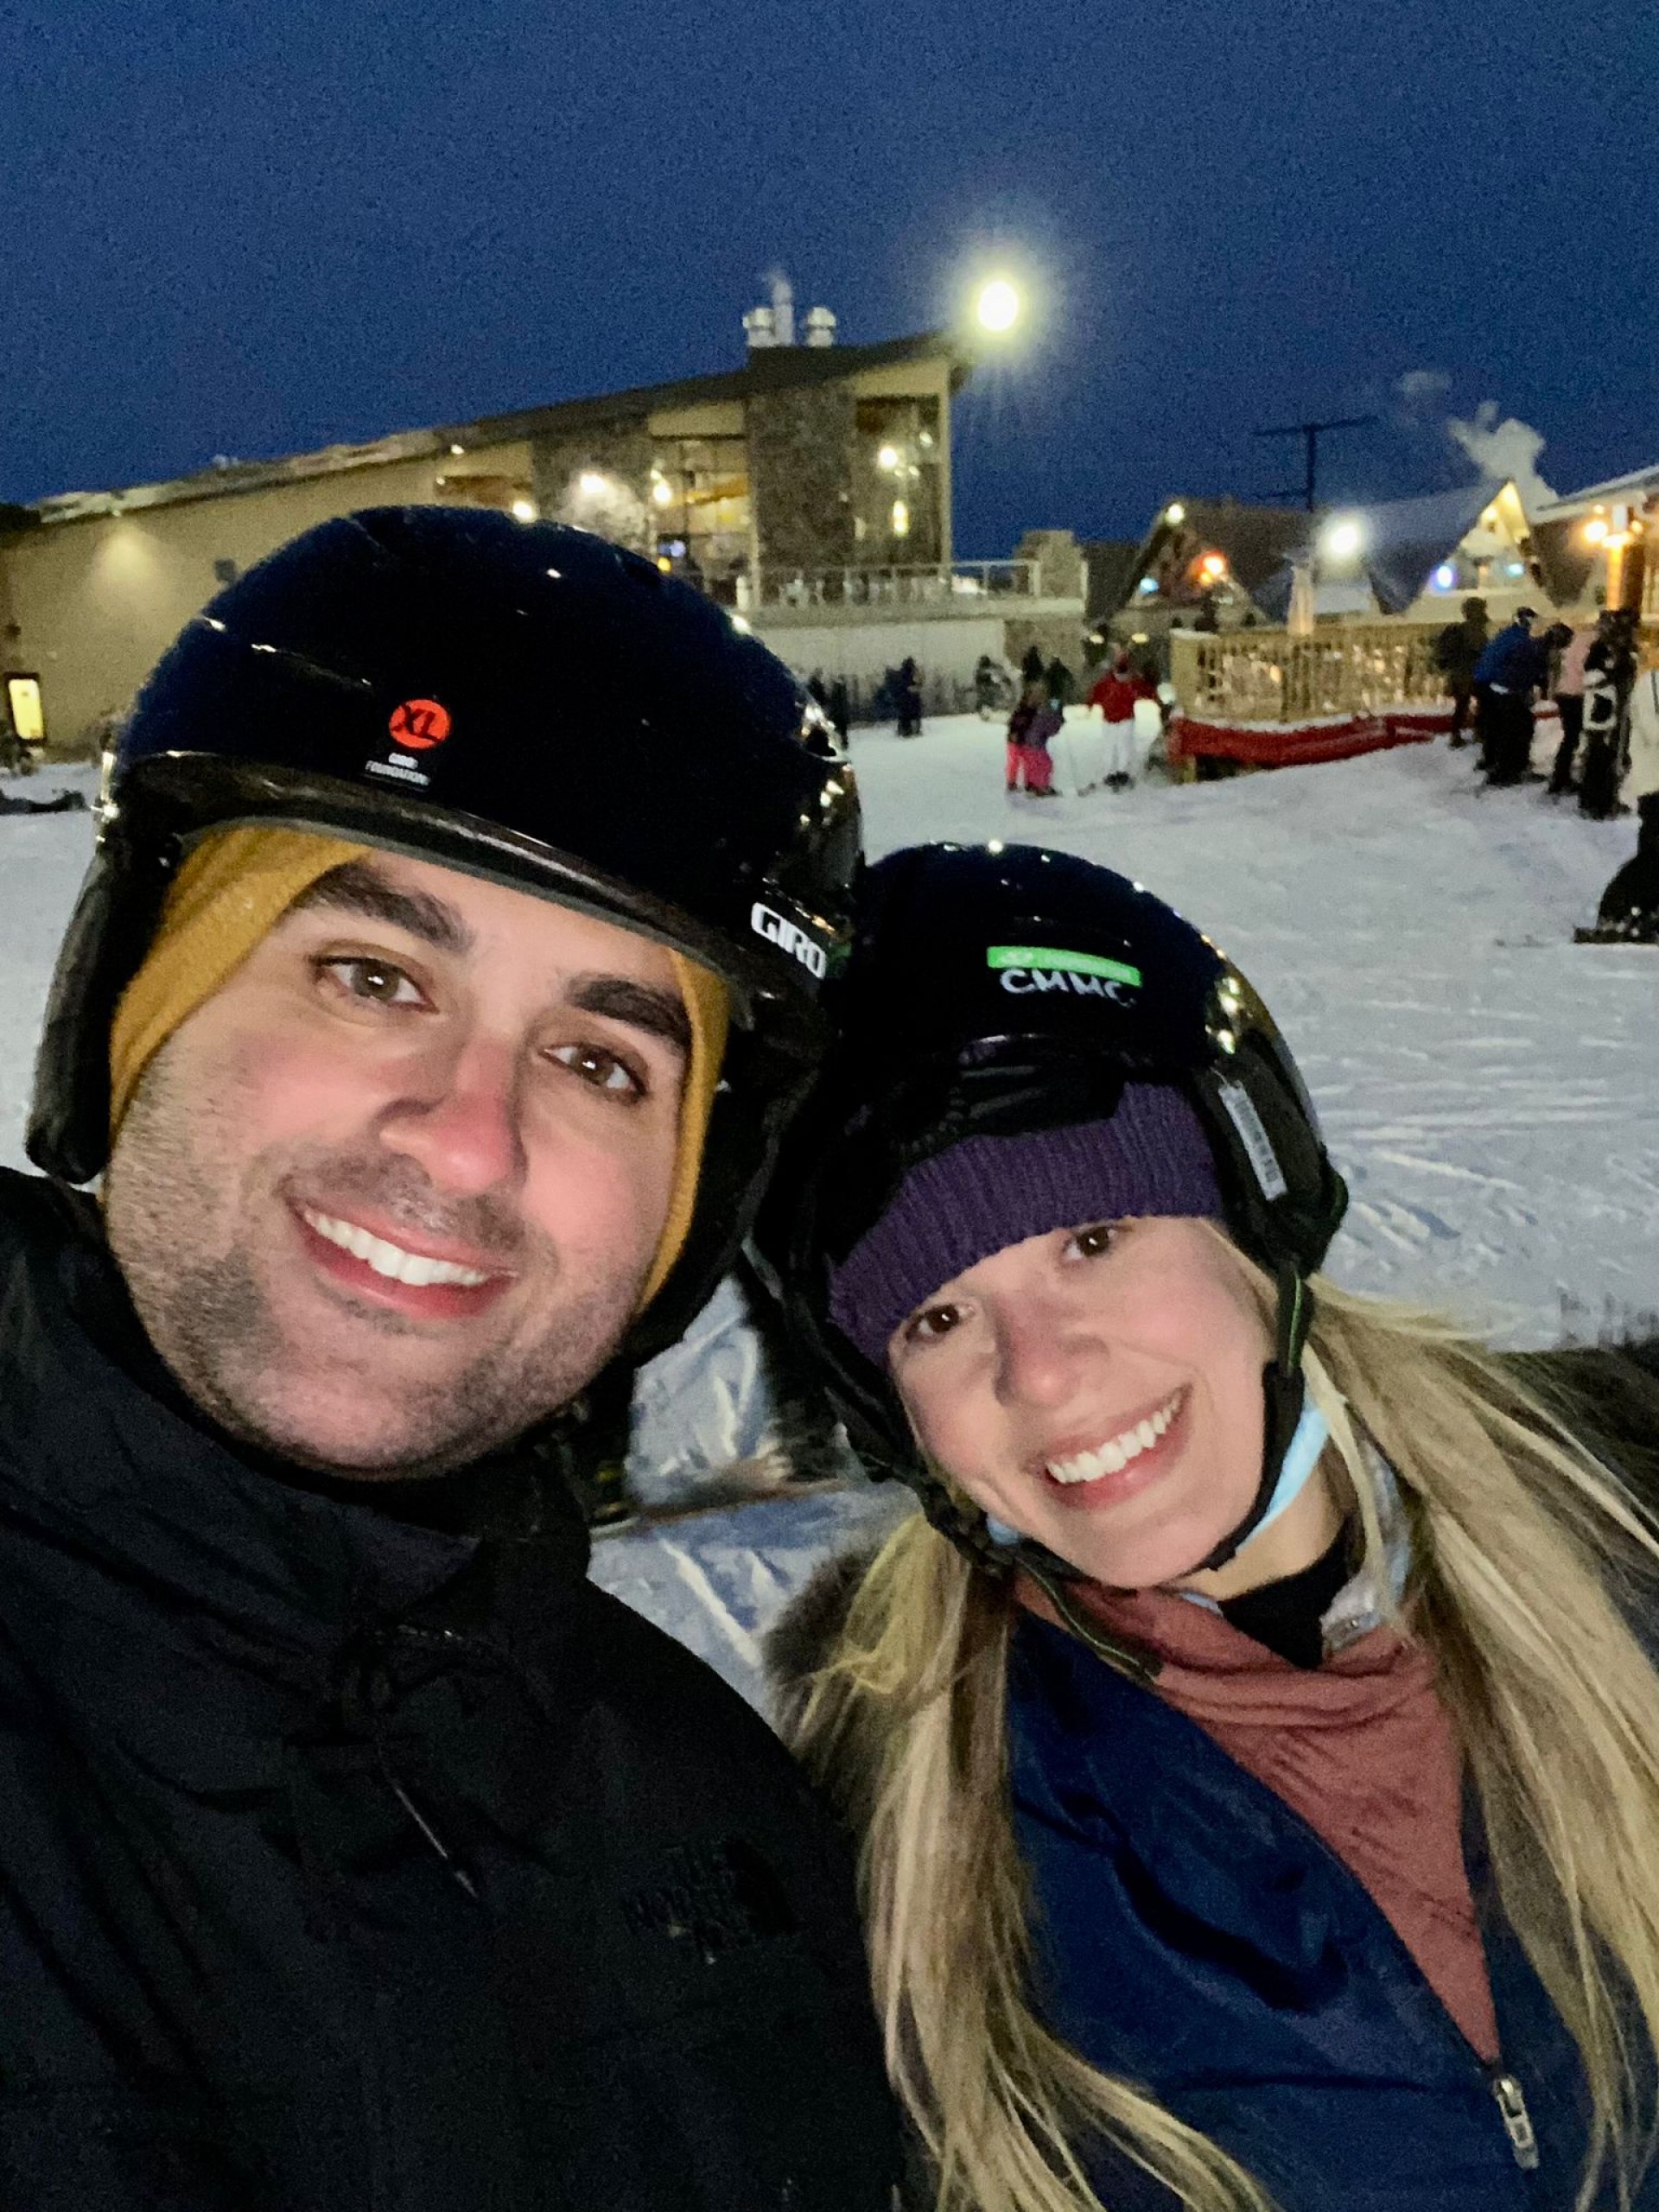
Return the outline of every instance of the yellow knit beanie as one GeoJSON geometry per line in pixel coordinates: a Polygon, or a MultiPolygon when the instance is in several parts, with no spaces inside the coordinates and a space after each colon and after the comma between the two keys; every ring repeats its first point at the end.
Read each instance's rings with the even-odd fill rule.
{"type": "MultiPolygon", "coordinates": [[[[178,869],[147,957],[119,1002],[111,1029],[110,1052],[112,1143],[145,1067],[170,1035],[228,979],[297,898],[332,869],[366,856],[371,849],[309,832],[245,826],[213,832],[193,849],[178,869]]],[[[670,957],[688,1015],[692,1043],[682,1094],[676,1162],[666,1217],[637,1309],[642,1312],[660,1288],[682,1249],[692,1220],[709,1121],[723,1058],[730,1013],[726,987],[712,973],[671,947],[670,957]]]]}

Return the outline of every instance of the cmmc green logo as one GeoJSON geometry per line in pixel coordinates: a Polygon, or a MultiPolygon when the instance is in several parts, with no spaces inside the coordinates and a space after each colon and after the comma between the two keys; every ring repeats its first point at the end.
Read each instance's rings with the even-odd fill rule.
{"type": "Polygon", "coordinates": [[[1103,956],[1060,948],[1025,945],[995,945],[986,948],[987,968],[999,972],[1002,988],[1014,994],[1042,993],[1055,990],[1126,1002],[1126,992],[1142,987],[1142,972],[1133,965],[1103,956]]]}

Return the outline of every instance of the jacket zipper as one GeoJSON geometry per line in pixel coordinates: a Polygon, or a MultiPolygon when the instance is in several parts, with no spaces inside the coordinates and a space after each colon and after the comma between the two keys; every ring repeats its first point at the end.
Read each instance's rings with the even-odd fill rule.
{"type": "Polygon", "coordinates": [[[1490,2082],[1516,2166],[1523,2171],[1535,2171],[1541,2164],[1536,2137],[1521,2082],[1512,2074],[1494,2070],[1489,2073],[1490,2082]]]}

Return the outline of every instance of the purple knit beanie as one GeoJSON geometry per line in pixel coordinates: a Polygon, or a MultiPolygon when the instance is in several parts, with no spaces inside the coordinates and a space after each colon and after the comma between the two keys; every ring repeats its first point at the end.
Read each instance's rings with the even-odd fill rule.
{"type": "Polygon", "coordinates": [[[1195,1109],[1181,1092],[1166,1085],[1128,1084],[1111,1117],[1013,1137],[971,1137],[912,1167],[887,1211],[832,1274],[829,1313],[833,1323],[874,1363],[885,1366],[888,1342],[899,1324],[942,1285],[995,1252],[1033,1236],[1096,1221],[1162,1216],[1222,1218],[1223,1207],[1213,1155],[1195,1109]]]}

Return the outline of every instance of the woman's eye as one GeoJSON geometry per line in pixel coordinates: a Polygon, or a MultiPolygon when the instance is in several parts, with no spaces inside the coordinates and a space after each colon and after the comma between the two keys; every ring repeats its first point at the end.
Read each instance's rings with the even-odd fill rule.
{"type": "Polygon", "coordinates": [[[318,963],[349,996],[382,1005],[411,1006],[425,1003],[423,993],[404,970],[387,962],[359,957],[334,958],[318,963]]]}
{"type": "Polygon", "coordinates": [[[947,1334],[958,1325],[962,1318],[961,1309],[954,1305],[941,1305],[921,1310],[905,1325],[904,1333],[907,1341],[923,1343],[935,1341],[947,1334]]]}
{"type": "Polygon", "coordinates": [[[1084,1258],[1090,1259],[1103,1255],[1111,1247],[1118,1235],[1119,1224],[1113,1223],[1092,1224],[1071,1232],[1069,1241],[1070,1247],[1084,1258]]]}
{"type": "Polygon", "coordinates": [[[647,1086],[639,1073],[613,1052],[601,1047],[577,1044],[552,1048],[549,1056],[570,1070],[592,1086],[608,1094],[638,1099],[646,1096],[647,1086]]]}

